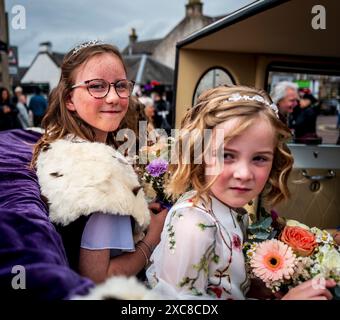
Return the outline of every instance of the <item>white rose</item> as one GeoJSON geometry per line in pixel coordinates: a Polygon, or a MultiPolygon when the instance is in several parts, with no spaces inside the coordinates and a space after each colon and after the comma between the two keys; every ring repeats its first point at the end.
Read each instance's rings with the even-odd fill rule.
{"type": "Polygon", "coordinates": [[[286,225],[292,227],[299,227],[307,230],[311,230],[310,229],[307,225],[301,223],[296,220],[289,219],[286,221],[286,225]]]}
{"type": "Polygon", "coordinates": [[[331,249],[325,252],[321,263],[322,268],[323,268],[330,271],[331,270],[336,271],[339,275],[340,273],[340,254],[335,248],[331,248],[331,249]]]}

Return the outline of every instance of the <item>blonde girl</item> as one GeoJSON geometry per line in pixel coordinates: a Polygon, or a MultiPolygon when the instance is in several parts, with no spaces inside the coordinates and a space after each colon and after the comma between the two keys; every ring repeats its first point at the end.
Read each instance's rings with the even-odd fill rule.
{"type": "MultiPolygon", "coordinates": [[[[262,193],[268,205],[272,206],[289,196],[287,180],[293,164],[293,159],[285,144],[290,137],[289,129],[278,119],[278,110],[264,91],[242,86],[228,87],[224,86],[209,90],[201,95],[196,105],[187,112],[182,122],[175,162],[172,166],[172,177],[168,189],[175,196],[181,196],[168,214],[161,237],[161,241],[151,257],[152,264],[146,273],[151,287],[166,296],[179,299],[245,299],[249,287],[249,282],[246,275],[242,246],[248,221],[248,215],[242,207],[262,193]],[[206,146],[203,153],[197,152],[197,148],[205,136],[212,137],[202,144],[206,146]]],[[[307,282],[286,294],[285,299],[302,298],[331,298],[328,289],[311,290],[312,282],[307,282]]],[[[334,285],[330,281],[326,285],[334,285]]]]}

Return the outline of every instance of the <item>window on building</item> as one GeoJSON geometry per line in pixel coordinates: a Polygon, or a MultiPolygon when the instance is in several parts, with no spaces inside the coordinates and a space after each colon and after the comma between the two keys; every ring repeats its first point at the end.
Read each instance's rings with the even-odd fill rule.
{"type": "Polygon", "coordinates": [[[205,72],[201,77],[198,82],[195,89],[194,94],[193,101],[193,105],[196,103],[197,99],[202,92],[208,89],[214,88],[221,85],[231,85],[235,84],[235,82],[230,74],[224,69],[220,67],[214,67],[205,72]]]}

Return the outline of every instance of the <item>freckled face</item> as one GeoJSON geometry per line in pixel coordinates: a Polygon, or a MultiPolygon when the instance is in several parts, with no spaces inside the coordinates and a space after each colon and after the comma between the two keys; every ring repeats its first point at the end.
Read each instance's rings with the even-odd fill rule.
{"type": "MultiPolygon", "coordinates": [[[[267,119],[258,118],[255,123],[246,129],[241,135],[234,138],[224,144],[223,157],[223,164],[215,182],[210,189],[213,195],[222,202],[234,208],[244,206],[251,200],[256,198],[263,189],[269,177],[273,162],[274,142],[274,130],[267,119]]],[[[235,118],[216,126],[214,130],[218,129],[224,131],[224,136],[229,135],[237,127],[238,123],[235,118]]],[[[217,176],[207,174],[207,169],[212,169],[206,166],[206,179],[209,182],[217,176]]]]}
{"type": "MultiPolygon", "coordinates": [[[[98,99],[91,96],[85,86],[81,86],[73,89],[69,100],[66,105],[69,110],[77,112],[81,119],[93,127],[96,135],[96,141],[105,142],[107,137],[108,132],[116,130],[127,112],[129,102],[129,98],[120,98],[112,85],[109,92],[106,97],[98,99]]],[[[118,57],[111,53],[103,53],[92,57],[75,71],[75,79],[74,84],[94,79],[103,79],[111,83],[121,79],[126,79],[126,74],[122,63],[118,57]]]]}

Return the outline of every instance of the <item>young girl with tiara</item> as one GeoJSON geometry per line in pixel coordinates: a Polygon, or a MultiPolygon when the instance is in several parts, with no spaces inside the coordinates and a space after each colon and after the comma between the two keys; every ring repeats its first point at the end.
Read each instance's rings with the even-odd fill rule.
{"type": "MultiPolygon", "coordinates": [[[[196,105],[187,112],[183,120],[177,143],[176,155],[170,168],[172,175],[168,188],[170,193],[179,199],[168,213],[161,236],[161,241],[151,257],[152,264],[146,272],[150,286],[166,297],[180,299],[245,299],[250,285],[246,273],[242,247],[249,218],[243,207],[262,193],[268,204],[273,206],[290,195],[287,186],[288,176],[292,168],[293,159],[285,143],[290,137],[290,130],[279,120],[277,108],[264,91],[242,86],[228,87],[224,86],[209,90],[201,95],[196,105]],[[204,141],[204,152],[196,151],[204,141]]],[[[331,299],[331,293],[325,288],[313,289],[311,280],[290,290],[282,299],[331,299]]],[[[326,287],[335,286],[334,280],[326,280],[326,287]]]]}
{"type": "Polygon", "coordinates": [[[133,90],[134,82],[127,79],[127,72],[122,58],[117,47],[92,41],[83,44],[66,54],[61,69],[61,75],[58,85],[51,93],[47,112],[43,120],[44,134],[35,146],[31,165],[36,168],[42,195],[49,208],[49,216],[62,238],[69,264],[73,269],[97,282],[101,282],[111,275],[135,275],[145,267],[155,245],[157,246],[167,210],[160,210],[159,204],[152,204],[149,208],[133,168],[115,148],[116,143],[114,133],[124,118],[129,106],[129,99],[133,90]],[[160,211],[157,216],[148,210],[160,211]]]}

